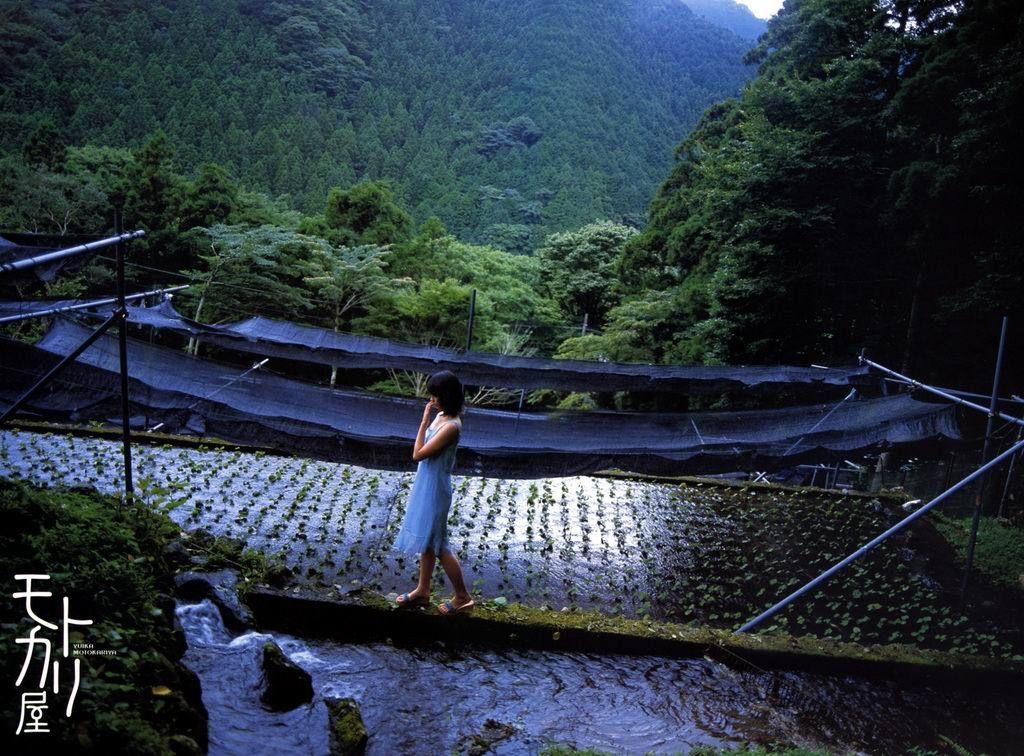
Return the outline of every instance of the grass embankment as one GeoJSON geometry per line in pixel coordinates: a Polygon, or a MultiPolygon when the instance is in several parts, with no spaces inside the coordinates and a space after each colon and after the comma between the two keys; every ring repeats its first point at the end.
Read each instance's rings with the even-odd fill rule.
{"type": "MultiPolygon", "coordinates": [[[[998,584],[1009,587],[1024,588],[1024,529],[994,518],[982,518],[979,523],[973,563],[976,569],[998,584]]],[[[937,529],[953,547],[962,562],[966,563],[966,555],[972,520],[971,516],[955,518],[934,512],[931,516],[937,529]]]]}
{"type": "MultiPolygon", "coordinates": [[[[17,481],[0,479],[0,573],[6,587],[0,599],[0,609],[6,641],[0,660],[0,677],[8,682],[7,694],[0,698],[5,735],[0,740],[0,752],[69,752],[177,754],[205,752],[207,718],[201,704],[198,680],[178,662],[185,650],[184,635],[174,629],[174,562],[167,545],[179,537],[179,529],[156,502],[121,507],[118,499],[86,489],[38,489],[17,481]],[[14,599],[11,594],[25,589],[25,580],[15,581],[15,574],[49,574],[50,580],[33,580],[33,591],[50,591],[52,597],[32,599],[32,612],[59,627],[36,632],[52,642],[45,717],[50,733],[15,734],[20,717],[21,693],[38,691],[44,653],[39,645],[20,688],[14,686],[25,660],[25,644],[15,644],[14,638],[27,638],[36,623],[27,616],[24,598],[14,599]],[[92,620],[93,625],[69,627],[69,644],[87,643],[106,654],[90,655],[71,646],[66,662],[62,654],[62,597],[68,596],[70,618],[92,620]],[[73,658],[81,659],[80,682],[70,718],[64,714],[74,683],[73,658]],[[59,693],[52,693],[52,660],[61,661],[59,693]]],[[[226,540],[201,539],[187,548],[205,554],[204,570],[221,566],[242,567],[253,582],[265,577],[266,559],[226,540]]]]}

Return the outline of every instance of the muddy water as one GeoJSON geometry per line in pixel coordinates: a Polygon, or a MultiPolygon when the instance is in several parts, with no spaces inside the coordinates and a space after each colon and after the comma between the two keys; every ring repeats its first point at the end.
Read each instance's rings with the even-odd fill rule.
{"type": "Polygon", "coordinates": [[[251,632],[233,637],[225,630],[215,606],[208,602],[177,606],[190,645],[184,662],[199,674],[210,717],[210,754],[325,754],[328,748],[325,696],[350,696],[358,700],[370,736],[368,754],[445,754],[465,751],[469,736],[482,732],[488,718],[510,726],[509,735],[492,746],[496,754],[537,754],[547,743],[567,743],[614,753],[684,753],[700,745],[735,747],[741,743],[786,743],[836,752],[903,753],[914,746],[949,752],[943,735],[974,752],[1017,754],[1024,723],[1022,701],[923,687],[905,688],[890,682],[799,673],[741,672],[709,660],[672,660],[655,657],[496,650],[450,651],[439,645],[424,649],[400,649],[385,643],[363,645],[328,641],[308,641],[285,634],[251,632]],[[259,665],[262,643],[272,637],[293,660],[313,675],[314,702],[285,713],[266,712],[260,705],[261,675],[259,665]]]}

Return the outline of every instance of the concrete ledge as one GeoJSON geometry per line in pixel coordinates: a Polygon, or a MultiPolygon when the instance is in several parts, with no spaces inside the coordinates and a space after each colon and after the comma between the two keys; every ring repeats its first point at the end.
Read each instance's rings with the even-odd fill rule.
{"type": "Polygon", "coordinates": [[[972,686],[1018,698],[1024,694],[1024,663],[985,657],[952,655],[904,646],[866,646],[828,641],[806,636],[732,634],[728,631],[662,622],[611,617],[592,611],[562,612],[513,604],[478,603],[470,614],[448,617],[440,614],[434,606],[425,609],[395,607],[387,598],[364,590],[342,599],[304,589],[280,590],[262,586],[251,589],[246,598],[260,629],[274,629],[306,637],[323,637],[345,642],[388,642],[399,646],[414,647],[440,642],[449,647],[469,646],[713,659],[734,668],[749,670],[796,670],[828,674],[848,674],[906,682],[941,682],[961,688],[972,686]]]}

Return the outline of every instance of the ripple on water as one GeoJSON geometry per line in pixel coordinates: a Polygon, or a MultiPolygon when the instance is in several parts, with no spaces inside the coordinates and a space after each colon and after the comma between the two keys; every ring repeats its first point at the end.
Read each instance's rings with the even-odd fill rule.
{"type": "Polygon", "coordinates": [[[698,745],[731,746],[741,742],[782,742],[837,751],[901,752],[915,746],[942,750],[941,733],[973,750],[1013,754],[1020,725],[1020,700],[975,700],[966,694],[921,687],[904,689],[892,681],[786,672],[740,671],[710,660],[483,649],[453,651],[438,643],[428,648],[399,648],[383,643],[363,645],[297,638],[286,634],[249,632],[233,638],[224,630],[215,606],[206,601],[177,607],[190,644],[184,661],[199,674],[210,719],[210,754],[326,753],[327,717],[324,696],[355,697],[371,736],[369,754],[450,753],[464,738],[481,731],[487,718],[512,725],[515,733],[493,749],[498,754],[536,753],[546,742],[572,743],[620,753],[687,751],[698,745]],[[267,712],[259,705],[261,645],[272,637],[293,660],[313,675],[315,702],[284,713],[267,712]]]}

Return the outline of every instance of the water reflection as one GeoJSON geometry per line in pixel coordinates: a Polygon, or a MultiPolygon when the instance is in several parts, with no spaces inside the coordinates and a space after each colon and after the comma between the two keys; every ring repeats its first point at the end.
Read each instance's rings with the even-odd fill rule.
{"type": "Polygon", "coordinates": [[[743,742],[779,742],[843,752],[894,753],[916,746],[947,750],[938,735],[945,735],[976,752],[1014,753],[1021,724],[1021,700],[978,697],[924,687],[906,688],[892,682],[799,673],[738,671],[713,661],[529,651],[451,650],[438,643],[427,649],[400,649],[384,643],[364,645],[304,640],[285,634],[248,633],[232,638],[225,631],[214,606],[207,602],[177,608],[190,645],[184,661],[200,675],[210,715],[210,754],[327,753],[325,696],[350,696],[358,700],[370,736],[369,754],[452,753],[491,718],[511,726],[511,735],[493,745],[494,754],[535,754],[548,742],[570,743],[615,753],[686,752],[699,745],[735,746],[743,742]],[[314,678],[314,703],[283,714],[261,709],[259,660],[263,642],[271,637],[314,678]]]}

